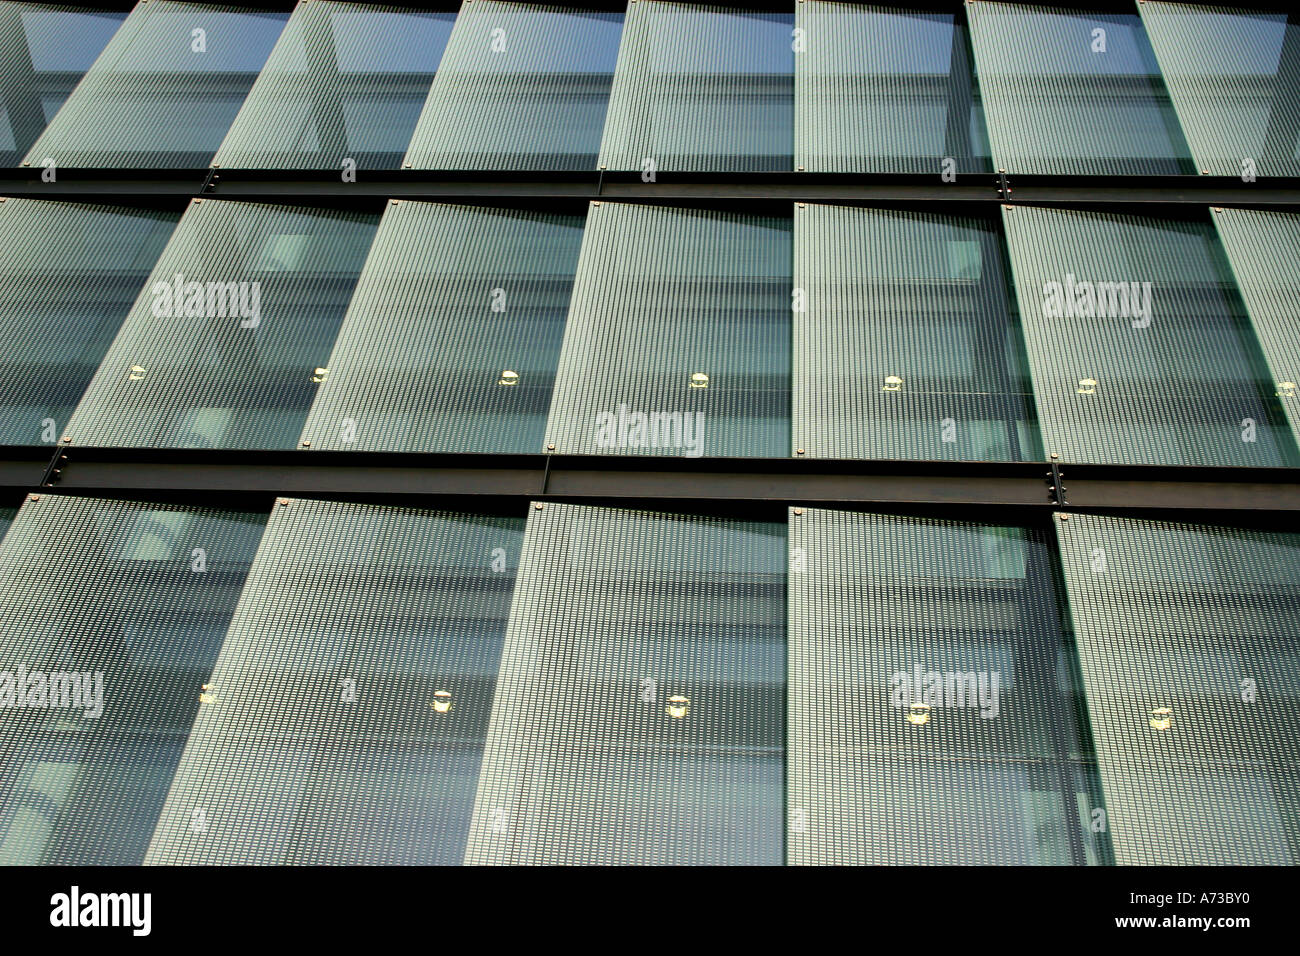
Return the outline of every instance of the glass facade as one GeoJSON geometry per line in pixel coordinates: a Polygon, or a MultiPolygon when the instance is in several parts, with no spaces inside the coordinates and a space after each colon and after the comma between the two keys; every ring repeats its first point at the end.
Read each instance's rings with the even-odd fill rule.
{"type": "Polygon", "coordinates": [[[246,6],[147,0],[119,12],[0,2],[0,344],[0,865],[1282,865],[1300,862],[1300,318],[1296,22],[1289,15],[1154,0],[1096,10],[980,0],[731,2],[478,0],[418,6],[320,0],[246,6]]]}

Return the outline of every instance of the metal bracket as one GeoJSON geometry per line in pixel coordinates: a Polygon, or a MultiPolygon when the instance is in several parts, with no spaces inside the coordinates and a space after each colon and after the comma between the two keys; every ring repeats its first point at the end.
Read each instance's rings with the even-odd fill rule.
{"type": "Polygon", "coordinates": [[[1068,506],[1069,504],[1066,494],[1067,490],[1063,483],[1064,475],[1058,462],[1052,461],[1050,465],[1050,470],[1045,476],[1049,486],[1049,499],[1053,505],[1068,506]]]}
{"type": "Polygon", "coordinates": [[[1007,175],[1005,169],[999,169],[999,200],[1004,203],[1010,203],[1012,190],[1009,184],[1009,180],[1007,175]]]}

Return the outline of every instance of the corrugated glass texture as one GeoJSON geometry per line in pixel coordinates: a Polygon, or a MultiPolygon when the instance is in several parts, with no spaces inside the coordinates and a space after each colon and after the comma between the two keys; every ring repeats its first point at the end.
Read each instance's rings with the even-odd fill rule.
{"type": "Polygon", "coordinates": [[[1177,465],[1282,466],[1298,458],[1271,380],[1212,226],[1201,218],[1187,221],[1085,211],[1018,206],[1002,210],[1011,264],[1026,339],[1044,448],[1064,461],[1177,465]]]}
{"type": "Polygon", "coordinates": [[[208,199],[192,201],[71,419],[67,436],[80,445],[218,448],[295,448],[318,384],[328,378],[327,360],[377,226],[377,215],[208,199]]]}
{"type": "Polygon", "coordinates": [[[794,21],[793,13],[761,12],[705,4],[641,0],[628,5],[598,164],[614,170],[642,170],[645,178],[658,171],[768,171],[793,169],[794,21]]]}
{"type": "Polygon", "coordinates": [[[982,0],[965,5],[994,166],[1010,173],[1065,175],[1171,175],[1195,173],[1190,153],[1162,82],[1152,49],[1136,13],[1097,13],[982,0]]]}
{"type": "Polygon", "coordinates": [[[0,373],[0,444],[31,445],[56,442],[165,246],[178,217],[170,213],[120,207],[9,198],[0,203],[0,373]]]}
{"type": "Polygon", "coordinates": [[[1296,303],[1300,301],[1300,216],[1287,213],[1224,207],[1216,210],[1213,219],[1261,348],[1272,374],[1273,393],[1287,417],[1293,439],[1300,445],[1300,323],[1296,316],[1296,303]]]}
{"type": "Polygon", "coordinates": [[[463,6],[412,139],[405,163],[414,168],[526,170],[530,169],[593,169],[596,165],[618,51],[624,14],[551,5],[478,0],[463,6]]]}
{"type": "Polygon", "coordinates": [[[455,17],[451,12],[434,13],[385,6],[312,0],[298,3],[214,159],[214,165],[253,168],[396,169],[403,159],[455,17]]]}
{"type": "Polygon", "coordinates": [[[106,168],[198,168],[208,166],[264,64],[286,20],[288,13],[158,0],[138,3],[24,158],[35,167],[52,159],[59,166],[106,168]]]}
{"type": "Polygon", "coordinates": [[[1168,91],[1198,167],[1209,174],[1228,176],[1300,176],[1300,24],[1288,24],[1287,14],[1149,0],[1138,7],[1168,91]]]}
{"type": "Polygon", "coordinates": [[[948,168],[954,175],[991,169],[983,116],[976,96],[967,32],[950,13],[917,11],[867,4],[809,0],[796,5],[795,72],[795,167],[824,172],[887,172],[941,174],[948,168]]]}
{"type": "Polygon", "coordinates": [[[792,227],[790,220],[699,210],[603,203],[590,206],[547,431],[548,444],[560,453],[683,456],[787,457],[789,445],[792,227]]]}
{"type": "Polygon", "coordinates": [[[388,206],[329,362],[329,379],[320,385],[301,437],[311,448],[448,452],[535,453],[541,448],[582,237],[583,218],[520,210],[395,201],[388,206]]]}
{"type": "Polygon", "coordinates": [[[123,22],[126,12],[89,10],[72,7],[7,2],[0,5],[0,166],[14,166],[18,164],[123,22]]]}
{"type": "Polygon", "coordinates": [[[794,328],[792,412],[792,453],[814,458],[1034,461],[1041,457],[1023,341],[1011,307],[1002,237],[993,222],[936,214],[807,204],[795,210],[795,277],[794,328]]]}
{"type": "Polygon", "coordinates": [[[784,526],[547,503],[530,513],[466,856],[466,863],[681,864],[779,864],[783,862],[785,690],[784,526]]]}
{"type": "Polygon", "coordinates": [[[138,865],[144,856],[259,540],[266,516],[200,508],[42,494],[24,504],[0,547],[0,719],[0,864],[138,865]]]}
{"type": "Polygon", "coordinates": [[[523,518],[496,518],[405,508],[289,499],[274,510],[176,775],[145,862],[152,864],[459,864],[463,859],[523,531],[523,518]]]}
{"type": "Polygon", "coordinates": [[[1074,514],[1056,524],[1117,864],[1131,865],[1293,864],[1300,859],[1300,614],[1300,535],[1074,514]]]}
{"type": "Polygon", "coordinates": [[[1080,864],[1106,861],[1105,836],[1089,829],[1097,788],[1088,785],[1087,746],[1073,718],[1078,669],[1062,626],[1048,533],[969,523],[803,509],[790,515],[789,839],[791,864],[1080,864]]]}

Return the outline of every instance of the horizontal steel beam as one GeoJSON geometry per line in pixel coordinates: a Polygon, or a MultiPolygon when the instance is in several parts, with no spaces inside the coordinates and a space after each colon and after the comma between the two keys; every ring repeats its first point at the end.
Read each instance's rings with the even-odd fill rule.
{"type": "Polygon", "coordinates": [[[1035,514],[1075,510],[1154,514],[1227,513],[1300,519],[1300,469],[1259,469],[1058,464],[1055,470],[1047,463],[925,462],[603,456],[367,453],[305,451],[111,449],[68,446],[40,485],[43,461],[0,462],[0,473],[31,480],[23,489],[124,497],[215,499],[256,499],[277,496],[416,501],[432,506],[478,500],[521,503],[546,499],[618,504],[629,507],[760,508],[803,504],[974,511],[985,509],[1035,514]]]}

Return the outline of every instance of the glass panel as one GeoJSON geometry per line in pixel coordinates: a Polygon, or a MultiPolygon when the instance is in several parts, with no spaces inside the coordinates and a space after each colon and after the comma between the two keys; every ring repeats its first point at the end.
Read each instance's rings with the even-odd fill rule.
{"type": "Polygon", "coordinates": [[[523,532],[523,519],[482,517],[404,508],[286,499],[274,509],[180,765],[145,860],[151,864],[460,864],[464,853],[523,532]]]}
{"type": "Polygon", "coordinates": [[[397,168],[405,152],[456,15],[316,0],[298,3],[213,162],[223,167],[344,169],[350,159],[353,169],[397,168]]]}
{"type": "Polygon", "coordinates": [[[529,514],[517,595],[511,614],[465,862],[470,863],[680,864],[780,864],[783,860],[785,693],[784,527],[547,503],[529,514]]]}
{"type": "Polygon", "coordinates": [[[890,172],[942,174],[945,157],[954,161],[950,168],[954,175],[991,169],[981,109],[974,95],[974,79],[966,31],[951,14],[895,9],[876,5],[809,0],[796,5],[796,28],[803,32],[795,40],[795,163],[800,170],[839,172],[890,172]]]}
{"type": "Polygon", "coordinates": [[[1300,535],[1135,520],[1075,514],[1057,528],[1117,864],[1131,865],[1294,864],[1300,859],[1300,590],[1294,570],[1300,565],[1300,535]]]}
{"type": "Polygon", "coordinates": [[[504,209],[394,201],[388,207],[330,359],[328,381],[320,386],[301,438],[313,448],[449,452],[536,453],[541,447],[582,236],[582,218],[504,209]]]}
{"type": "Polygon", "coordinates": [[[1021,336],[1010,308],[1002,238],[991,222],[930,214],[807,204],[795,211],[793,453],[816,459],[1036,460],[1041,457],[1021,336]]]}
{"type": "Polygon", "coordinates": [[[1273,393],[1288,419],[1293,439],[1300,445],[1300,324],[1296,320],[1296,304],[1300,299],[1300,215],[1225,207],[1215,211],[1213,218],[1259,342],[1272,374],[1273,393]]]}
{"type": "Polygon", "coordinates": [[[1065,461],[1180,465],[1281,466],[1299,460],[1266,367],[1211,225],[1203,220],[1181,221],[1073,210],[1018,206],[1002,210],[1045,448],[1065,461]]]}
{"type": "Polygon", "coordinates": [[[16,166],[126,18],[126,13],[7,2],[0,5],[0,166],[16,166]]]}
{"type": "Polygon", "coordinates": [[[483,169],[591,169],[595,168],[613,78],[623,19],[623,13],[590,11],[557,6],[479,0],[463,6],[411,143],[405,164],[415,168],[483,169]]]}
{"type": "Polygon", "coordinates": [[[190,205],[71,419],[67,434],[79,445],[229,448],[294,448],[318,385],[328,378],[327,358],[377,226],[377,216],[208,199],[190,205]]]}
{"type": "Polygon", "coordinates": [[[597,454],[787,457],[789,444],[792,226],[790,220],[696,210],[604,203],[590,206],[547,432],[548,440],[560,453],[597,454]]]}
{"type": "Polygon", "coordinates": [[[1099,805],[1095,786],[1090,786],[1087,745],[1073,717],[1078,665],[1062,627],[1048,534],[977,524],[803,509],[790,514],[790,757],[789,764],[790,862],[801,864],[1076,864],[1106,862],[1105,834],[1091,831],[1091,807],[1099,805]]]}
{"type": "Polygon", "coordinates": [[[137,4],[46,130],[25,157],[33,165],[44,165],[48,156],[60,166],[124,168],[195,168],[208,166],[277,39],[288,14],[161,0],[137,4]]]}
{"type": "Polygon", "coordinates": [[[765,171],[793,169],[794,40],[793,13],[763,13],[703,4],[644,0],[629,5],[598,163],[615,170],[765,171]]]}
{"type": "Polygon", "coordinates": [[[24,504],[0,548],[0,839],[0,864],[137,865],[143,859],[261,534],[265,516],[208,509],[44,494],[24,504]]]}
{"type": "Polygon", "coordinates": [[[1300,24],[1288,24],[1287,13],[1271,13],[1146,0],[1138,9],[1160,66],[1160,70],[1198,166],[1209,174],[1229,176],[1299,176],[1300,166],[1300,24]]]}
{"type": "Polygon", "coordinates": [[[177,221],[175,214],[117,207],[8,198],[0,208],[0,444],[31,445],[59,442],[71,414],[141,290],[177,221]]]}
{"type": "Polygon", "coordinates": [[[1063,10],[1020,4],[979,2],[965,5],[995,167],[1011,172],[1067,175],[1156,174],[1167,175],[1193,173],[1195,169],[1159,73],[1151,47],[1137,15],[1063,10]]]}

